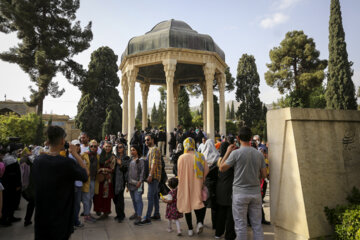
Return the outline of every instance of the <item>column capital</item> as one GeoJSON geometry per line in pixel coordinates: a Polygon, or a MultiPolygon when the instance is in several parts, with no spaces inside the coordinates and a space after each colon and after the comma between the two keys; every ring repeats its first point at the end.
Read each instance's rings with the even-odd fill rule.
{"type": "Polygon", "coordinates": [[[215,79],[214,78],[215,72],[215,64],[213,63],[206,63],[203,67],[203,69],[206,81],[207,81],[211,78],[212,78],[211,80],[215,79]]]}
{"type": "Polygon", "coordinates": [[[125,71],[127,78],[129,88],[130,87],[134,87],[135,85],[136,78],[139,70],[139,68],[133,65],[128,65],[130,66],[127,66],[125,71]]]}
{"type": "Polygon", "coordinates": [[[173,84],[177,61],[176,59],[165,59],[162,61],[164,68],[165,75],[166,77],[166,82],[171,81],[168,83],[173,84]]]}
{"type": "Polygon", "coordinates": [[[147,98],[150,84],[148,83],[141,83],[140,86],[142,94],[142,96],[145,100],[147,98]]]}

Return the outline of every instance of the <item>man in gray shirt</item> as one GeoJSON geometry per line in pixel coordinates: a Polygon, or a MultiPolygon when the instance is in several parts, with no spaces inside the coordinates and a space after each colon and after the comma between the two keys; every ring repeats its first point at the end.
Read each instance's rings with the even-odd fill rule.
{"type": "Polygon", "coordinates": [[[260,187],[260,179],[266,177],[266,167],[263,155],[253,147],[252,148],[250,143],[252,135],[251,130],[247,127],[241,127],[238,138],[241,144],[240,150],[233,150],[237,147],[233,144],[229,146],[225,155],[220,164],[220,171],[223,172],[234,166],[234,176],[232,202],[232,209],[237,237],[236,239],[247,240],[247,212],[249,212],[249,217],[254,234],[253,235],[255,240],[263,240],[263,232],[261,222],[261,213],[262,201],[260,187]]]}

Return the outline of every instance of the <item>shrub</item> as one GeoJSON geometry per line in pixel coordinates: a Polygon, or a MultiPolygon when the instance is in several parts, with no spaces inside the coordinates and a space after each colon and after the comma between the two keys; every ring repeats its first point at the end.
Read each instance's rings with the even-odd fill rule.
{"type": "Polygon", "coordinates": [[[347,199],[349,203],[348,205],[337,205],[333,210],[325,206],[325,213],[329,222],[333,227],[336,235],[336,239],[343,240],[360,240],[360,191],[354,187],[351,192],[347,199]]]}

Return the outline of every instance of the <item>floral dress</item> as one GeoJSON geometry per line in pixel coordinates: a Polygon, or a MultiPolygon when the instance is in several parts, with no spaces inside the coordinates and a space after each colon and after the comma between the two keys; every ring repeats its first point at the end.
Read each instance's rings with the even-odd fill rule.
{"type": "Polygon", "coordinates": [[[177,188],[172,190],[168,193],[170,194],[172,198],[172,202],[167,204],[166,211],[166,218],[172,220],[176,220],[183,217],[183,214],[178,212],[177,207],[177,188]]]}

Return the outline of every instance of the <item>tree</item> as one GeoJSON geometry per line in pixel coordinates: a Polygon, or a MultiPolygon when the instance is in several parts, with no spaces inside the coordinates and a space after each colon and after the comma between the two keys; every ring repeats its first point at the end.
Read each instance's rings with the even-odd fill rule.
{"type": "Polygon", "coordinates": [[[87,132],[90,138],[101,139],[106,135],[110,134],[114,134],[121,130],[122,126],[122,107],[121,109],[122,100],[116,87],[119,85],[120,81],[117,73],[118,69],[117,62],[118,57],[110,47],[100,47],[91,54],[91,59],[88,67],[89,69],[86,77],[81,88],[82,92],[81,98],[78,104],[78,112],[75,121],[77,127],[83,131],[87,132]]]}
{"type": "MultiPolygon", "coordinates": [[[[235,88],[234,82],[235,80],[232,76],[232,75],[228,66],[225,70],[226,83],[225,86],[225,91],[230,92],[235,88]]],[[[192,97],[193,96],[198,97],[202,95],[201,89],[199,85],[195,84],[191,85],[187,85],[186,87],[192,97]]],[[[213,84],[213,90],[216,91],[214,92],[219,91],[218,84],[215,78],[213,84]]]]}
{"type": "Polygon", "coordinates": [[[273,48],[270,52],[271,63],[266,66],[270,69],[265,74],[265,79],[268,85],[272,87],[277,87],[281,94],[288,93],[290,94],[286,97],[290,99],[290,105],[293,107],[309,107],[309,95],[313,89],[320,86],[325,77],[324,70],[327,65],[327,61],[319,59],[320,52],[316,48],[315,43],[312,38],[308,38],[302,31],[293,31],[287,33],[284,40],[281,42],[279,47],[273,48]]]}
{"type": "Polygon", "coordinates": [[[75,14],[80,5],[80,0],[32,0],[34,1],[22,0],[13,1],[5,0],[0,0],[0,31],[6,34],[16,32],[20,42],[17,46],[10,48],[9,51],[0,53],[0,59],[12,63],[18,64],[24,72],[28,74],[31,81],[35,83],[37,90],[30,87],[31,93],[29,105],[33,106],[37,106],[37,114],[42,115],[44,98],[49,94],[53,97],[59,97],[64,93],[65,89],[59,90],[58,82],[52,81],[56,74],[60,71],[73,85],[80,86],[86,73],[80,64],[71,59],[75,56],[88,48],[92,39],[91,22],[82,30],[79,20],[75,22],[76,16],[75,14]]]}
{"type": "Polygon", "coordinates": [[[158,116],[155,102],[154,104],[151,112],[151,121],[153,124],[158,122],[158,116]]]}
{"type": "Polygon", "coordinates": [[[142,120],[142,107],[139,101],[138,103],[136,117],[136,119],[140,120],[141,122],[142,120]]]}
{"type": "Polygon", "coordinates": [[[244,121],[245,125],[251,128],[257,122],[261,120],[262,114],[262,104],[259,98],[259,89],[260,79],[258,74],[254,56],[245,54],[243,54],[238,63],[236,85],[237,86],[236,93],[236,100],[241,103],[238,108],[237,114],[240,119],[244,121]]]}
{"type": "Polygon", "coordinates": [[[232,101],[232,103],[230,113],[230,117],[231,115],[230,119],[234,120],[235,118],[235,112],[234,105],[234,101],[232,101]]]}
{"type": "Polygon", "coordinates": [[[20,141],[28,145],[31,144],[40,144],[44,141],[43,127],[41,130],[41,136],[38,135],[38,128],[33,126],[43,126],[41,118],[35,114],[28,114],[20,116],[12,113],[5,115],[0,115],[0,143],[7,144],[8,142],[8,137],[20,137],[20,141]]]}
{"type": "Polygon", "coordinates": [[[180,113],[178,116],[178,120],[180,125],[181,125],[186,129],[192,127],[192,116],[190,110],[190,105],[189,107],[190,100],[189,95],[187,92],[186,88],[183,86],[181,86],[180,89],[178,101],[178,112],[180,113]]]}
{"type": "Polygon", "coordinates": [[[158,90],[160,94],[160,100],[157,111],[157,121],[159,126],[161,125],[165,125],[166,123],[166,88],[163,86],[162,86],[158,88],[158,90]]]}
{"type": "Polygon", "coordinates": [[[226,119],[231,119],[231,114],[229,106],[229,104],[227,104],[226,113],[226,119]]]}
{"type": "Polygon", "coordinates": [[[350,109],[357,110],[357,104],[355,94],[355,88],[352,79],[353,72],[351,68],[352,62],[348,62],[348,54],[346,48],[345,35],[342,23],[342,18],[339,0],[331,0],[329,28],[329,55],[328,80],[326,94],[327,107],[333,109],[350,109]]]}

